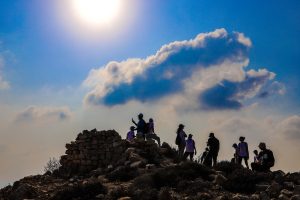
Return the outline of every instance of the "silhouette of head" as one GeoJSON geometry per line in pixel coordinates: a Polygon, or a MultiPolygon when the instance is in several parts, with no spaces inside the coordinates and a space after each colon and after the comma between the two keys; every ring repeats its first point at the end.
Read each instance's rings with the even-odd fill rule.
{"type": "Polygon", "coordinates": [[[143,118],[143,114],[141,112],[138,116],[139,119],[142,119],[143,118]]]}
{"type": "Polygon", "coordinates": [[[179,129],[183,129],[185,126],[183,124],[179,124],[179,129]]]}
{"type": "Polygon", "coordinates": [[[153,120],[152,117],[151,119],[150,117],[149,122],[151,122],[152,124],[153,120]]]}
{"type": "Polygon", "coordinates": [[[237,148],[238,146],[235,142],[232,146],[233,148],[237,148]]]}
{"type": "Polygon", "coordinates": [[[239,139],[239,141],[243,142],[245,139],[244,135],[243,137],[242,135],[239,139]]]}
{"type": "Polygon", "coordinates": [[[258,155],[258,151],[256,150],[255,150],[252,152],[256,155],[258,155]]]}
{"type": "Polygon", "coordinates": [[[209,137],[214,137],[214,133],[212,131],[209,135],[209,137]]]}
{"type": "Polygon", "coordinates": [[[135,127],[133,126],[131,126],[130,129],[132,131],[134,131],[135,127]]]}
{"type": "Polygon", "coordinates": [[[188,137],[190,139],[194,136],[191,134],[189,134],[188,137]]]}
{"type": "Polygon", "coordinates": [[[209,151],[209,148],[205,148],[206,151],[209,151]]]}
{"type": "Polygon", "coordinates": [[[262,142],[261,142],[258,147],[262,150],[265,150],[266,148],[266,144],[262,142]]]}

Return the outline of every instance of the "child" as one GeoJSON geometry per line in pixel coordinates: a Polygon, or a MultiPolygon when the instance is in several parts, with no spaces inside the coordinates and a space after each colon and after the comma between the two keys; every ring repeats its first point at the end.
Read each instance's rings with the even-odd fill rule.
{"type": "Polygon", "coordinates": [[[130,130],[127,134],[127,135],[126,139],[131,142],[131,140],[132,142],[135,137],[135,133],[134,132],[135,128],[136,127],[132,126],[131,125],[130,130]]]}
{"type": "Polygon", "coordinates": [[[235,142],[232,146],[235,150],[233,161],[235,163],[239,163],[239,149],[237,144],[235,142]]]}
{"type": "Polygon", "coordinates": [[[258,151],[256,150],[253,151],[254,155],[254,163],[259,163],[260,162],[258,156],[258,151]]]}

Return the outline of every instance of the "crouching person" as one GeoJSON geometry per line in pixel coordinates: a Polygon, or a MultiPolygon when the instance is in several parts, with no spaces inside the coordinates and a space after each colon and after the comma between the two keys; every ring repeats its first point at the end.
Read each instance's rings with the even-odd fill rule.
{"type": "Polygon", "coordinates": [[[186,141],[186,150],[184,154],[184,160],[186,160],[188,156],[190,157],[190,161],[193,161],[193,156],[197,154],[195,143],[196,142],[192,139],[193,135],[191,133],[190,135],[189,133],[188,138],[186,141]]]}
{"type": "Polygon", "coordinates": [[[274,156],[272,151],[266,148],[266,144],[264,143],[260,143],[258,147],[262,150],[260,152],[258,155],[258,162],[251,163],[251,167],[253,171],[262,172],[269,172],[271,167],[273,167],[275,162],[274,156]]]}

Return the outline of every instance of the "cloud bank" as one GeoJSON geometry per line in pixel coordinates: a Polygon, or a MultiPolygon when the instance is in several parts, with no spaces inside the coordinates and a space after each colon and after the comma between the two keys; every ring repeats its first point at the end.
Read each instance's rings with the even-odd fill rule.
{"type": "Polygon", "coordinates": [[[17,114],[16,119],[15,121],[20,122],[33,121],[44,120],[48,120],[63,121],[71,118],[72,114],[72,113],[68,107],[42,107],[34,106],[30,106],[21,112],[17,114]]]}
{"type": "Polygon", "coordinates": [[[187,99],[189,104],[197,108],[212,109],[240,109],[243,105],[244,100],[255,97],[265,97],[278,92],[274,86],[269,92],[266,86],[271,84],[275,74],[265,69],[244,71],[249,61],[248,57],[251,46],[251,41],[241,33],[235,32],[229,33],[224,29],[218,29],[212,32],[199,34],[194,39],[181,41],[176,41],[161,47],[156,54],[143,59],[137,58],[133,58],[120,62],[110,62],[105,66],[91,70],[83,85],[91,90],[85,97],[84,102],[89,105],[97,105],[102,104],[107,106],[111,106],[124,104],[132,100],[143,102],[154,101],[173,96],[179,100],[175,103],[182,106],[187,99]]]}

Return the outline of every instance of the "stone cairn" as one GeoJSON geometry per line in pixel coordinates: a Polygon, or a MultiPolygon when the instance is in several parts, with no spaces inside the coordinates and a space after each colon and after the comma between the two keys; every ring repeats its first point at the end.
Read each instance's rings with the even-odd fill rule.
{"type": "Polygon", "coordinates": [[[85,130],[77,136],[76,140],[70,143],[66,144],[66,149],[65,155],[61,156],[60,162],[61,166],[61,169],[67,171],[71,173],[82,173],[90,171],[99,168],[103,168],[109,165],[113,165],[117,163],[126,149],[126,141],[122,140],[121,136],[114,130],[102,131],[97,131],[96,129],[90,130],[92,131],[85,130]]]}

